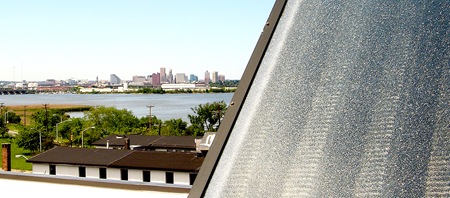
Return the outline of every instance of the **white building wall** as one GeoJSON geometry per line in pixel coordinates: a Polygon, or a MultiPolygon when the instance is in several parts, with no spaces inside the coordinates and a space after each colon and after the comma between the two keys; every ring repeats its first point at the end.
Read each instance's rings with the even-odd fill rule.
{"type": "Polygon", "coordinates": [[[133,190],[116,188],[104,187],[96,187],[76,185],[57,183],[52,183],[32,181],[23,180],[7,179],[0,177],[0,183],[1,189],[7,190],[9,192],[15,192],[19,194],[11,197],[58,197],[70,198],[91,197],[95,196],[108,197],[141,197],[164,198],[184,198],[188,197],[188,193],[182,193],[162,192],[146,190],[138,190],[140,189],[133,190]]]}
{"type": "Polygon", "coordinates": [[[163,84],[162,83],[161,88],[165,90],[178,89],[195,89],[196,87],[196,85],[194,84],[187,84],[181,83],[183,84],[163,84]]]}
{"type": "Polygon", "coordinates": [[[99,168],[97,167],[86,167],[86,177],[89,178],[99,178],[99,168]]]}
{"type": "Polygon", "coordinates": [[[174,184],[190,185],[189,184],[189,173],[179,172],[174,172],[174,184]]]}
{"type": "Polygon", "coordinates": [[[128,180],[130,181],[134,181],[143,182],[143,172],[144,171],[140,170],[129,169],[128,172],[128,180]]]}
{"type": "Polygon", "coordinates": [[[164,183],[165,183],[165,171],[152,171],[150,172],[151,176],[150,176],[151,178],[151,182],[164,183]]]}
{"type": "Polygon", "coordinates": [[[114,168],[107,168],[107,179],[118,180],[122,179],[121,178],[121,176],[120,169],[114,168]]]}
{"type": "Polygon", "coordinates": [[[41,164],[33,163],[32,166],[32,172],[36,174],[49,174],[49,164],[41,164]]]}
{"type": "Polygon", "coordinates": [[[76,166],[61,165],[57,165],[56,168],[56,175],[69,176],[73,176],[78,177],[79,175],[78,171],[78,167],[76,166]]]}
{"type": "MultiPolygon", "coordinates": [[[[68,176],[79,177],[79,172],[78,166],[64,165],[56,165],[56,175],[63,176],[68,176]]],[[[183,185],[190,185],[190,174],[183,172],[173,172],[174,176],[174,184],[183,185]]],[[[166,183],[166,171],[150,170],[150,178],[151,182],[162,183],[166,183]]],[[[128,180],[130,181],[143,182],[143,170],[133,169],[128,169],[128,180]]],[[[32,172],[36,174],[49,174],[49,164],[38,164],[34,163],[32,166],[33,170],[32,172]]],[[[121,180],[121,169],[115,168],[107,168],[107,179],[114,180],[121,180]]],[[[86,167],[86,178],[90,178],[99,179],[99,167],[86,167]]]]}

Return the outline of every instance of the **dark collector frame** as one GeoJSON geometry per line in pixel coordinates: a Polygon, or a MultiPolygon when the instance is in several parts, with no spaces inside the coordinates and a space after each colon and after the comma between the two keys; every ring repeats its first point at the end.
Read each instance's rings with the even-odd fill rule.
{"type": "Polygon", "coordinates": [[[236,91],[234,94],[226,113],[224,120],[219,128],[214,141],[202,165],[198,175],[189,194],[188,198],[192,198],[203,197],[209,183],[225,146],[229,136],[234,127],[235,123],[252,84],[265,53],[280,18],[285,7],[287,0],[277,0],[274,5],[260,37],[252,54],[236,91]]]}

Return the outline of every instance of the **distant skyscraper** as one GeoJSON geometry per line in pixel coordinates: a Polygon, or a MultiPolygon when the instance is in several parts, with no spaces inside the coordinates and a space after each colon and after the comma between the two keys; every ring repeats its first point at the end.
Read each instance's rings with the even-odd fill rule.
{"type": "Polygon", "coordinates": [[[219,75],[219,81],[223,82],[221,83],[225,82],[225,75],[219,75]]]}
{"type": "Polygon", "coordinates": [[[173,83],[173,79],[172,68],[171,70],[170,68],[169,73],[166,80],[168,83],[173,83]]]}
{"type": "Polygon", "coordinates": [[[133,82],[145,82],[146,80],[145,76],[140,76],[134,75],[136,76],[133,76],[132,80],[133,78],[133,82]]]}
{"type": "Polygon", "coordinates": [[[217,83],[219,80],[219,76],[217,71],[213,71],[212,74],[212,81],[213,83],[217,83]]]}
{"type": "Polygon", "coordinates": [[[45,81],[45,85],[56,85],[56,80],[52,79],[48,79],[45,81]]]}
{"type": "Polygon", "coordinates": [[[165,83],[167,82],[166,69],[163,67],[161,67],[160,70],[160,83],[165,83]]]}
{"type": "Polygon", "coordinates": [[[198,82],[198,76],[194,75],[195,74],[190,74],[190,79],[189,77],[190,82],[198,82]]]}
{"type": "Polygon", "coordinates": [[[122,81],[117,75],[113,74],[111,74],[110,77],[110,83],[114,85],[114,84],[118,85],[116,84],[121,84],[122,82],[122,81]]]}
{"type": "Polygon", "coordinates": [[[153,83],[151,82],[153,82],[152,79],[152,75],[148,75],[147,78],[147,82],[153,83]]]}
{"type": "MultiPolygon", "coordinates": [[[[71,85],[76,85],[78,81],[73,79],[69,79],[68,78],[67,83],[71,85]]],[[[119,81],[120,82],[116,84],[119,84],[121,81],[120,80],[121,79],[116,76],[119,80],[119,81]]]]}
{"type": "Polygon", "coordinates": [[[186,83],[187,81],[185,73],[177,73],[176,76],[176,83],[178,84],[182,83],[186,83]]]}
{"type": "Polygon", "coordinates": [[[209,74],[208,69],[205,73],[205,75],[204,80],[205,84],[209,84],[210,82],[210,72],[209,74]]]}
{"type": "Polygon", "coordinates": [[[151,81],[153,86],[161,85],[160,84],[160,74],[159,72],[157,73],[153,73],[152,76],[152,81],[151,81]]]}

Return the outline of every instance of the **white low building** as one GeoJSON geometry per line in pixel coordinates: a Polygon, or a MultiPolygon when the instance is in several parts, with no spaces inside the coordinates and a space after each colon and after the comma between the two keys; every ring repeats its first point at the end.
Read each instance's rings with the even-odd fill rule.
{"type": "Polygon", "coordinates": [[[102,149],[74,148],[72,147],[56,147],[31,158],[27,161],[32,163],[32,170],[33,174],[38,174],[64,176],[93,179],[106,180],[117,180],[135,182],[188,186],[192,185],[195,179],[203,161],[204,157],[197,157],[196,153],[142,151],[132,150],[102,149]]]}
{"type": "Polygon", "coordinates": [[[100,92],[103,93],[109,93],[115,91],[111,88],[81,88],[79,91],[82,93],[100,92]]]}
{"type": "Polygon", "coordinates": [[[201,89],[205,89],[205,84],[195,84],[181,83],[178,83],[174,84],[161,84],[161,88],[164,90],[188,90],[201,89]]]}

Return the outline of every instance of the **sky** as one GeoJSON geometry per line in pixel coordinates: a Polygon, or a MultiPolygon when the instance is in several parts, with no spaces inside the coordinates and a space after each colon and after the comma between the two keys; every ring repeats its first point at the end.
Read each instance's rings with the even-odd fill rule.
{"type": "Polygon", "coordinates": [[[61,0],[0,0],[0,81],[43,81],[47,79],[64,80],[70,79],[109,80],[111,74],[115,74],[123,80],[131,80],[134,75],[146,76],[158,72],[161,67],[165,67],[167,73],[171,68],[174,75],[177,73],[194,74],[203,80],[205,71],[215,71],[229,79],[240,79],[244,71],[274,4],[276,0],[229,0],[225,1],[205,0],[187,1],[183,0],[61,0]]]}

